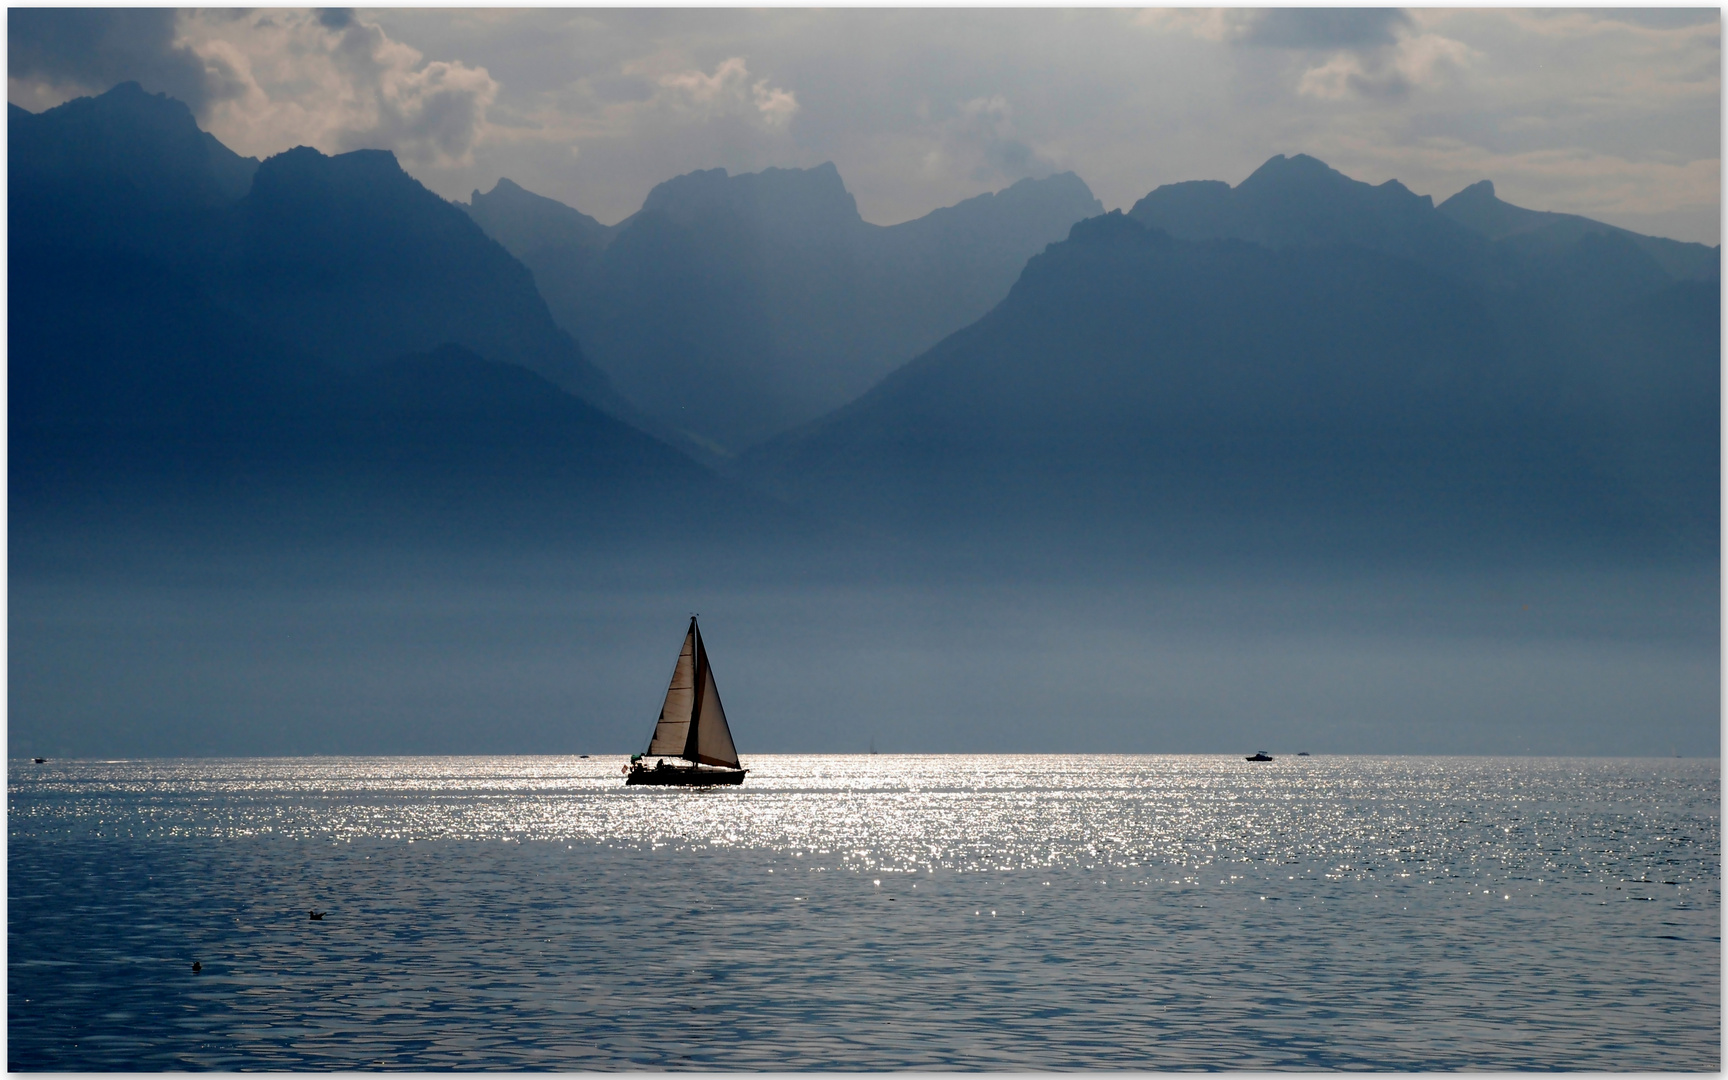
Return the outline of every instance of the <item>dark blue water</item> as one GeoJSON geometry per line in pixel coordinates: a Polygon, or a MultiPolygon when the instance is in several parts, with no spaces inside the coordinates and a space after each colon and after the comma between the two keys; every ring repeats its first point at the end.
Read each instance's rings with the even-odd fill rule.
{"type": "Polygon", "coordinates": [[[755,757],[744,789],[690,793],[622,788],[617,758],[295,759],[10,763],[8,1062],[13,1069],[694,1068],[1110,1067],[1717,1070],[1720,1066],[1720,791],[1716,760],[1288,758],[1263,766],[1210,757],[755,757]]]}

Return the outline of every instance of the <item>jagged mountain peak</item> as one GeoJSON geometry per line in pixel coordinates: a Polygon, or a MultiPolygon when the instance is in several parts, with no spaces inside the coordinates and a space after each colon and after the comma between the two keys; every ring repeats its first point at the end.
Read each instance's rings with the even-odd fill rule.
{"type": "Polygon", "coordinates": [[[205,204],[229,203],[245,195],[259,162],[255,158],[241,157],[199,127],[187,105],[164,94],[149,94],[136,82],[125,82],[98,96],[77,98],[35,115],[14,105],[9,111],[10,171],[25,184],[58,182],[56,178],[75,177],[86,183],[103,176],[119,180],[154,198],[205,204]]]}
{"type": "Polygon", "coordinates": [[[686,221],[729,212],[765,222],[778,220],[790,223],[851,225],[862,221],[853,196],[848,192],[834,163],[827,162],[811,168],[769,168],[759,172],[731,175],[723,168],[694,171],[661,183],[652,190],[643,205],[643,213],[655,212],[686,221]]]}
{"type": "Polygon", "coordinates": [[[1277,154],[1271,157],[1245,179],[1240,186],[1251,187],[1271,183],[1289,182],[1293,179],[1342,185],[1348,183],[1360,183],[1334,169],[1324,162],[1307,154],[1299,153],[1294,155],[1277,154]]]}
{"type": "Polygon", "coordinates": [[[990,193],[990,197],[1007,200],[1030,196],[1038,192],[1057,192],[1065,194],[1077,194],[1084,193],[1084,197],[1092,197],[1092,191],[1082,178],[1072,171],[1067,171],[1040,178],[1024,177],[998,192],[990,193]]]}
{"type": "Polygon", "coordinates": [[[1354,179],[1306,153],[1292,156],[1275,155],[1232,190],[1239,198],[1322,199],[1342,210],[1347,203],[1372,200],[1382,205],[1420,206],[1432,208],[1432,199],[1416,195],[1395,178],[1376,185],[1354,179]]]}
{"type": "Polygon", "coordinates": [[[1350,245],[1414,259],[1449,272],[1479,277],[1484,271],[1487,247],[1482,237],[1437,212],[1430,197],[1413,193],[1396,179],[1374,185],[1351,178],[1310,155],[1274,156],[1236,187],[1214,182],[1172,184],[1158,188],[1136,203],[1129,216],[1185,239],[1240,239],[1274,248],[1350,245]]]}
{"type": "Polygon", "coordinates": [[[1634,246],[1655,262],[1665,275],[1676,280],[1711,281],[1720,279],[1719,248],[1643,235],[1575,214],[1527,209],[1499,199],[1492,181],[1482,180],[1459,191],[1436,207],[1439,214],[1492,241],[1509,244],[1526,253],[1540,257],[1568,259],[1579,253],[1601,254],[1634,246]],[[1616,236],[1626,243],[1617,245],[1583,244],[1588,236],[1616,236]]]}
{"type": "Polygon", "coordinates": [[[284,177],[313,178],[338,182],[402,187],[409,184],[418,189],[424,187],[402,170],[392,150],[362,149],[334,155],[327,155],[312,147],[301,145],[271,156],[260,165],[260,181],[284,177]]]}
{"type": "Polygon", "coordinates": [[[1492,180],[1484,179],[1465,187],[1445,202],[1450,203],[1458,201],[1464,203],[1491,200],[1498,201],[1495,186],[1492,180]]]}
{"type": "Polygon", "coordinates": [[[1082,246],[1126,242],[1132,243],[1167,242],[1171,235],[1163,229],[1143,223],[1117,209],[1076,223],[1071,227],[1068,242],[1082,246]]]}
{"type": "Polygon", "coordinates": [[[1066,172],[1038,179],[1024,178],[999,191],[984,193],[933,211],[924,217],[894,228],[915,227],[918,222],[934,223],[998,217],[1003,211],[1023,213],[1052,212],[1082,218],[1102,214],[1104,209],[1087,184],[1076,173],[1066,172]]]}
{"type": "Polygon", "coordinates": [[[468,204],[456,204],[515,256],[522,258],[539,249],[567,246],[578,248],[600,248],[610,241],[613,231],[595,219],[559,201],[527,190],[508,178],[500,178],[488,194],[474,189],[468,204]]]}
{"type": "Polygon", "coordinates": [[[80,114],[95,115],[109,115],[124,114],[130,119],[135,120],[154,116],[165,122],[196,131],[197,125],[190,108],[183,102],[164,93],[148,93],[137,81],[128,81],[117,84],[103,94],[73,99],[44,112],[67,116],[80,114]]]}
{"type": "Polygon", "coordinates": [[[489,265],[512,262],[467,216],[429,190],[401,168],[392,151],[363,149],[329,156],[311,147],[299,146],[268,158],[259,166],[251,190],[238,208],[254,241],[269,236],[257,249],[271,260],[295,261],[304,256],[321,263],[334,251],[344,251],[343,259],[376,266],[397,266],[416,277],[445,272],[419,262],[433,253],[467,249],[469,265],[488,264],[489,272],[510,273],[509,268],[489,265]]]}

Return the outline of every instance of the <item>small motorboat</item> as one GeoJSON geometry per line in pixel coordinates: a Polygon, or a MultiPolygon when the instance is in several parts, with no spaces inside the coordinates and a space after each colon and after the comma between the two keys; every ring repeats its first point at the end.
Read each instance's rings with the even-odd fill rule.
{"type": "Polygon", "coordinates": [[[1245,760],[1251,762],[1269,762],[1275,760],[1273,757],[1262,750],[1251,756],[1246,757],[1245,760]]]}

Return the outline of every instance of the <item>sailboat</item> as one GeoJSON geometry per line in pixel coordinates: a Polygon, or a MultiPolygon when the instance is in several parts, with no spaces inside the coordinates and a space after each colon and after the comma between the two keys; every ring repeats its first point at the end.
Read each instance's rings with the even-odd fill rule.
{"type": "Polygon", "coordinates": [[[741,767],[696,619],[693,614],[649,747],[642,753],[633,756],[626,772],[626,785],[694,786],[741,785],[747,771],[741,767]],[[658,758],[652,768],[643,759],[658,758]]]}

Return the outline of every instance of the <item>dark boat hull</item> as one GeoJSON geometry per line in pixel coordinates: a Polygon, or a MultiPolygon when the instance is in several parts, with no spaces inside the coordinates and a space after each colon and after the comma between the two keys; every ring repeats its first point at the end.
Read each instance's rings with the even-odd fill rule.
{"type": "Polygon", "coordinates": [[[651,769],[638,766],[631,768],[626,777],[627,786],[635,785],[704,787],[741,784],[748,770],[741,769],[703,768],[692,766],[673,766],[663,763],[651,769]]]}

